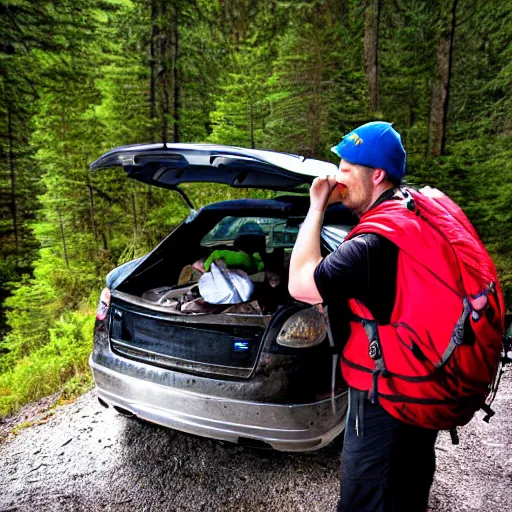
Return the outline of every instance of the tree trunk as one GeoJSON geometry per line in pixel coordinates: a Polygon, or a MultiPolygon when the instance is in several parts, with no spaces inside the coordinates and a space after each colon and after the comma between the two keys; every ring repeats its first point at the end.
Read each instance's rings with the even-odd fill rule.
{"type": "Polygon", "coordinates": [[[379,29],[381,6],[381,0],[370,0],[365,10],[364,52],[365,56],[365,68],[368,84],[370,110],[376,113],[379,109],[378,64],[379,33],[379,29]]]}
{"type": "Polygon", "coordinates": [[[162,94],[163,98],[162,105],[162,140],[165,146],[167,142],[168,127],[169,115],[170,115],[169,108],[169,99],[168,82],[164,81],[162,88],[163,89],[162,94]]]}
{"type": "Polygon", "coordinates": [[[63,254],[64,258],[67,268],[69,268],[69,261],[67,251],[67,246],[66,241],[63,224],[62,215],[60,210],[58,210],[59,221],[63,248],[63,254]]]}
{"type": "Polygon", "coordinates": [[[250,134],[251,148],[253,149],[255,148],[254,135],[254,108],[252,99],[250,99],[249,112],[249,122],[250,134]]]}
{"type": "Polygon", "coordinates": [[[132,210],[133,228],[134,244],[135,244],[137,237],[137,218],[136,201],[136,197],[134,192],[133,191],[131,195],[132,205],[132,210]]]}
{"type": "Polygon", "coordinates": [[[159,112],[161,117],[161,139],[164,144],[167,143],[170,114],[170,95],[171,81],[170,72],[172,57],[170,54],[170,44],[168,31],[161,26],[167,26],[168,20],[168,2],[165,0],[160,0],[156,3],[157,11],[155,18],[156,25],[155,46],[155,56],[157,71],[155,78],[155,101],[158,101],[159,112]]]}
{"type": "Polygon", "coordinates": [[[105,251],[108,251],[109,249],[107,236],[105,232],[102,232],[101,235],[103,242],[103,247],[105,251]]]}
{"type": "Polygon", "coordinates": [[[412,128],[416,120],[416,116],[414,111],[414,107],[416,103],[416,96],[414,84],[411,80],[411,82],[409,88],[409,92],[408,97],[409,95],[408,114],[408,128],[412,128]]]}
{"type": "Polygon", "coordinates": [[[156,91],[156,70],[157,61],[156,50],[157,24],[158,20],[156,4],[156,0],[151,0],[151,25],[150,48],[150,111],[149,113],[152,124],[151,133],[152,141],[156,140],[155,120],[157,116],[156,91]]]}
{"type": "Polygon", "coordinates": [[[14,158],[14,141],[11,106],[8,102],[7,106],[8,150],[9,167],[11,184],[10,199],[10,206],[12,217],[12,221],[15,245],[15,253],[17,259],[19,255],[19,239],[17,215],[16,192],[16,182],[14,158]]]}
{"type": "Polygon", "coordinates": [[[449,105],[449,99],[452,67],[453,49],[456,20],[457,0],[453,0],[451,12],[451,21],[449,26],[442,30],[437,48],[436,71],[436,75],[431,94],[431,102],[429,132],[429,142],[428,151],[431,157],[436,157],[445,154],[446,137],[447,117],[449,105]]]}
{"type": "Polygon", "coordinates": [[[173,46],[174,50],[173,59],[173,82],[174,94],[173,117],[173,134],[174,142],[180,142],[180,128],[181,90],[179,60],[180,56],[179,52],[180,48],[179,21],[179,7],[175,3],[173,21],[173,46]]]}
{"type": "Polygon", "coordinates": [[[89,193],[89,204],[90,208],[91,226],[95,240],[97,240],[98,236],[95,221],[95,211],[94,198],[93,191],[88,174],[87,175],[87,186],[89,193]]]}

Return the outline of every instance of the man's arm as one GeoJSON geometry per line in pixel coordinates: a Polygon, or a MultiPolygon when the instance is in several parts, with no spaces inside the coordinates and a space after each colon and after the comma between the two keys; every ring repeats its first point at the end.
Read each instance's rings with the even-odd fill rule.
{"type": "Polygon", "coordinates": [[[318,264],[321,260],[320,241],[320,233],[324,212],[316,210],[310,208],[306,218],[300,229],[292,254],[290,262],[289,275],[289,292],[291,296],[298,300],[312,304],[322,303],[322,299],[315,283],[314,276],[314,272],[318,264]]]}
{"type": "Polygon", "coordinates": [[[291,255],[289,274],[289,292],[291,296],[298,300],[315,305],[323,301],[315,282],[314,275],[315,269],[322,259],[320,247],[320,234],[324,213],[333,189],[337,185],[333,176],[324,178],[316,178],[311,186],[310,193],[311,202],[309,211],[304,222],[301,227],[291,255]]]}

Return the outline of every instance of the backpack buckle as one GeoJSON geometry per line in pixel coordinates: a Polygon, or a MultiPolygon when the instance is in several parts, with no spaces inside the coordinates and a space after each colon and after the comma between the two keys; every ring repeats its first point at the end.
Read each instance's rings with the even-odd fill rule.
{"type": "Polygon", "coordinates": [[[381,359],[382,355],[378,333],[377,324],[374,320],[361,319],[362,324],[367,335],[369,343],[368,348],[368,356],[373,360],[381,359]]]}
{"type": "Polygon", "coordinates": [[[373,339],[369,344],[368,349],[368,354],[371,359],[376,360],[376,359],[380,359],[382,356],[379,343],[377,339],[373,339]]]}

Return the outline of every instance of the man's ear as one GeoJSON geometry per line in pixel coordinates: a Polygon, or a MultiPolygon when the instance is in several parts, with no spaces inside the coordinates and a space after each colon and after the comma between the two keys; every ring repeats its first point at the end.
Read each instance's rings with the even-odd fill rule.
{"type": "Polygon", "coordinates": [[[373,185],[375,186],[379,185],[381,183],[386,179],[387,175],[386,171],[383,171],[385,170],[379,168],[375,168],[373,174],[373,179],[372,177],[373,185]]]}

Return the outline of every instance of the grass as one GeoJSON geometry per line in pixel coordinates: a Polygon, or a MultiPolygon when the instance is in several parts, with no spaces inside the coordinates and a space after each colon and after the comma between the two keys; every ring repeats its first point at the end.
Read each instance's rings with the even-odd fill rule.
{"type": "Polygon", "coordinates": [[[25,404],[62,390],[61,403],[66,403],[92,387],[92,379],[88,365],[88,358],[92,349],[94,318],[94,313],[88,310],[66,313],[50,330],[50,342],[19,361],[10,369],[0,375],[0,417],[12,414],[25,404]]]}
{"type": "Polygon", "coordinates": [[[91,374],[89,370],[85,373],[77,374],[67,381],[62,389],[62,393],[57,402],[56,405],[61,405],[73,402],[79,396],[91,390],[94,386],[94,382],[91,374]]]}
{"type": "Polygon", "coordinates": [[[31,421],[26,421],[17,425],[12,429],[11,434],[16,435],[17,435],[21,432],[20,431],[33,425],[33,422],[31,421]]]}

